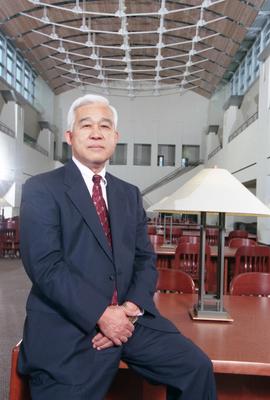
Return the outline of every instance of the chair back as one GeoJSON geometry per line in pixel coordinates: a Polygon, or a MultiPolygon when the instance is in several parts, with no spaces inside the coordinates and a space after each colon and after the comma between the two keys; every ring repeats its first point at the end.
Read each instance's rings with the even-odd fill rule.
{"type": "Polygon", "coordinates": [[[229,247],[233,248],[237,248],[243,246],[254,246],[256,245],[256,241],[252,239],[244,238],[232,238],[229,242],[229,247]]]}
{"type": "MultiPolygon", "coordinates": [[[[199,279],[199,268],[200,248],[200,244],[186,243],[180,243],[176,248],[174,264],[174,269],[179,269],[185,272],[191,276],[193,280],[198,281],[199,279]]],[[[206,271],[210,261],[210,249],[209,245],[206,245],[205,252],[206,261],[205,266],[206,264],[206,271]]]]}
{"type": "Polygon", "coordinates": [[[238,248],[235,255],[235,276],[241,273],[250,272],[270,272],[270,248],[266,246],[259,246],[243,246],[238,248]]]}
{"type": "Polygon", "coordinates": [[[182,271],[173,269],[165,268],[160,268],[158,271],[159,275],[156,289],[164,291],[172,291],[182,293],[195,293],[195,284],[191,276],[186,273],[182,271]]]}
{"type": "Polygon", "coordinates": [[[19,344],[12,349],[11,363],[10,384],[10,389],[9,400],[31,400],[30,392],[29,387],[28,381],[26,377],[19,375],[17,369],[19,352],[20,348],[19,344]]]}
{"type": "Polygon", "coordinates": [[[178,241],[179,245],[181,243],[188,243],[199,244],[200,242],[200,236],[192,236],[188,235],[184,235],[180,237],[178,241]]]}
{"type": "Polygon", "coordinates": [[[270,273],[256,272],[249,272],[247,273],[242,273],[234,277],[230,284],[230,295],[242,295],[265,296],[270,296],[270,273]]]}
{"type": "Polygon", "coordinates": [[[155,235],[156,233],[156,226],[154,225],[147,225],[147,231],[149,235],[155,235]]]}
{"type": "Polygon", "coordinates": [[[206,242],[211,246],[216,246],[218,243],[218,238],[219,232],[218,228],[206,228],[206,242]]]}
{"type": "Polygon", "coordinates": [[[233,238],[248,238],[248,232],[244,230],[234,230],[230,232],[229,231],[228,240],[229,240],[233,238]]]}
{"type": "Polygon", "coordinates": [[[182,230],[181,228],[177,226],[173,226],[171,227],[167,226],[166,229],[166,240],[170,240],[170,234],[172,238],[172,243],[178,243],[179,239],[182,235],[182,230]]]}
{"type": "Polygon", "coordinates": [[[163,244],[164,240],[163,236],[161,235],[149,235],[149,238],[152,244],[155,245],[163,244]]]}

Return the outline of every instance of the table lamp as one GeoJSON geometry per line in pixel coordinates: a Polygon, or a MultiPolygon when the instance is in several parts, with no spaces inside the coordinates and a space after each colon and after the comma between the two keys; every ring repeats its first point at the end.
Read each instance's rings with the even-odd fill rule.
{"type": "Polygon", "coordinates": [[[167,214],[172,213],[200,213],[201,217],[200,234],[200,268],[199,291],[198,302],[190,312],[192,319],[199,320],[234,321],[224,308],[223,303],[224,267],[225,222],[225,214],[231,215],[270,216],[270,209],[265,205],[242,184],[227,170],[218,168],[208,168],[202,170],[187,182],[179,189],[159,202],[151,206],[148,210],[162,212],[167,214]],[[218,258],[217,267],[217,292],[213,295],[206,294],[204,285],[205,267],[206,222],[206,217],[207,213],[211,213],[218,214],[219,226],[218,258]]]}

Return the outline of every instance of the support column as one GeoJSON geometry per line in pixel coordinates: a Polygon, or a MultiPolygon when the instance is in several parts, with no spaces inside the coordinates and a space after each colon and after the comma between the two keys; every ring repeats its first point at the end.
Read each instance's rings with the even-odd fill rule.
{"type": "MultiPolygon", "coordinates": [[[[259,144],[258,149],[259,154],[257,158],[258,162],[257,169],[257,179],[256,196],[270,208],[270,56],[266,56],[268,57],[262,61],[260,68],[259,95],[259,113],[257,139],[259,144]]],[[[270,244],[270,218],[261,218],[258,218],[257,233],[258,231],[258,240],[263,243],[270,244]]]]}
{"type": "Polygon", "coordinates": [[[47,121],[39,121],[40,131],[37,141],[37,144],[41,146],[42,148],[48,152],[48,158],[53,161],[55,156],[54,151],[54,145],[56,136],[56,127],[54,127],[47,121]]]}
{"type": "Polygon", "coordinates": [[[228,142],[229,136],[233,133],[235,129],[237,129],[236,123],[238,114],[238,110],[241,106],[243,100],[243,96],[231,96],[227,101],[224,106],[224,114],[223,135],[223,141],[224,147],[228,142]]]}

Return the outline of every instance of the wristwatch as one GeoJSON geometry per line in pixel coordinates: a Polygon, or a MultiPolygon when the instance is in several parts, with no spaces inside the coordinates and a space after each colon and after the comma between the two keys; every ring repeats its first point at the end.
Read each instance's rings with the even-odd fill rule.
{"type": "Polygon", "coordinates": [[[129,316],[128,318],[131,323],[134,324],[135,324],[138,319],[138,316],[129,316]]]}

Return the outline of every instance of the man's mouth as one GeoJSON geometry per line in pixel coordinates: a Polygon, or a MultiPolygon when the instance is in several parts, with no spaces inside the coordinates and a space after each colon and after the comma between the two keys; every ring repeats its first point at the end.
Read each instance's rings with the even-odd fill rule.
{"type": "Polygon", "coordinates": [[[102,149],[105,147],[98,145],[89,145],[91,146],[87,146],[87,148],[92,149],[102,149]]]}

